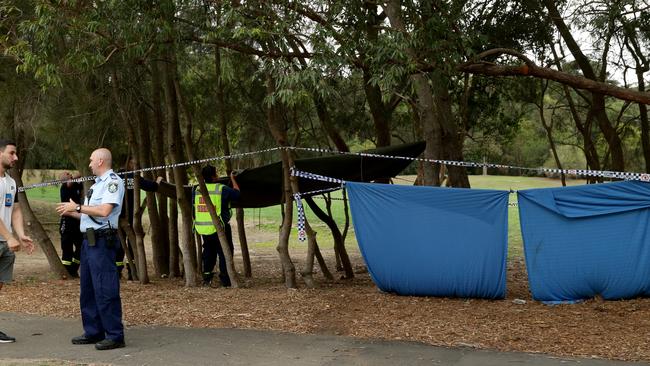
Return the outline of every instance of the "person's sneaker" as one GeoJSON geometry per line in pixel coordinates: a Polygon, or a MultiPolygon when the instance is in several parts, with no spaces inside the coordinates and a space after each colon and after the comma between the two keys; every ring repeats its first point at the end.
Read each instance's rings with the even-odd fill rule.
{"type": "Polygon", "coordinates": [[[107,350],[126,347],[125,346],[125,342],[123,341],[116,341],[109,339],[105,339],[95,344],[95,348],[98,350],[107,350]]]}
{"type": "Polygon", "coordinates": [[[0,343],[11,343],[15,342],[15,338],[8,335],[0,331],[0,343]]]}
{"type": "Polygon", "coordinates": [[[84,335],[80,335],[82,336],[78,336],[71,339],[72,344],[79,345],[93,344],[101,341],[104,339],[100,338],[87,337],[84,335]]]}

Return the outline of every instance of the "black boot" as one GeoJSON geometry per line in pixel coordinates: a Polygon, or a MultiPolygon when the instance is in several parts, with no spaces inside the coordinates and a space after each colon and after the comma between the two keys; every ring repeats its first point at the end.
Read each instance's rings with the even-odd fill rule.
{"type": "Polygon", "coordinates": [[[209,273],[203,273],[203,281],[202,285],[205,287],[210,287],[214,275],[215,274],[211,272],[209,273]]]}

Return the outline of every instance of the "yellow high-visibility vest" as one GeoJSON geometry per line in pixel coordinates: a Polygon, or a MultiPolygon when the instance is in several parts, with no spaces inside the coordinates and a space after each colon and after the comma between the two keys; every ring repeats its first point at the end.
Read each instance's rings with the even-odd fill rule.
{"type": "MultiPolygon", "coordinates": [[[[213,223],[207,206],[202,195],[197,191],[195,191],[194,204],[194,215],[195,213],[194,227],[197,233],[201,235],[210,235],[216,233],[217,230],[213,223]]],[[[217,214],[221,221],[221,196],[224,185],[220,184],[212,184],[205,184],[211,200],[215,208],[217,214]]],[[[198,190],[198,187],[194,189],[198,190]]]]}

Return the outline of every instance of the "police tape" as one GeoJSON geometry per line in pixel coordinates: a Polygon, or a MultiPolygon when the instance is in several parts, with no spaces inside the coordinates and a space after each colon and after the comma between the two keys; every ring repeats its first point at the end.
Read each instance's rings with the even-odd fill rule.
{"type": "MultiPolygon", "coordinates": [[[[260,154],[285,149],[284,147],[275,147],[272,148],[255,151],[208,158],[200,159],[189,161],[144,168],[134,170],[114,173],[120,176],[124,176],[137,173],[161,170],[207,163],[214,161],[242,158],[248,156],[260,154]]],[[[41,188],[73,182],[82,182],[95,180],[97,176],[87,176],[83,177],[70,179],[54,180],[30,185],[21,187],[18,188],[18,192],[23,192],[30,189],[41,188]]]]}
{"type": "Polygon", "coordinates": [[[580,177],[589,177],[610,178],[628,180],[637,180],[646,182],[650,182],[650,174],[646,173],[610,171],[606,171],[583,169],[567,169],[545,168],[541,167],[535,168],[489,163],[482,163],[462,161],[445,160],[400,156],[358,152],[357,153],[349,152],[335,151],[318,148],[286,147],[286,149],[293,150],[356,156],[378,158],[398,159],[423,162],[453,166],[479,168],[485,167],[490,168],[509,169],[531,171],[542,173],[562,174],[580,177]]]}
{"type": "MultiPolygon", "coordinates": [[[[336,151],[319,148],[310,148],[289,146],[287,147],[277,147],[255,151],[208,158],[144,168],[117,173],[120,177],[130,174],[201,164],[215,161],[231,159],[237,159],[249,156],[270,152],[282,150],[288,150],[314,152],[325,154],[345,155],[374,158],[397,159],[460,167],[481,168],[485,167],[489,168],[508,169],[537,172],[538,173],[563,174],[577,177],[589,177],[608,178],[628,180],[634,180],[650,182],[650,174],[645,173],[609,171],[605,171],[582,169],[575,169],[533,168],[481,162],[483,163],[462,161],[444,160],[369,153],[359,152],[348,152],[336,151]]],[[[87,176],[65,180],[55,180],[19,187],[17,191],[22,192],[31,189],[57,185],[70,182],[82,182],[94,180],[96,176],[87,176]]]]}
{"type": "MultiPolygon", "coordinates": [[[[306,239],[305,220],[305,216],[304,207],[302,204],[302,196],[308,196],[317,194],[321,194],[334,191],[343,188],[343,183],[341,186],[330,188],[310,191],[301,193],[300,192],[292,194],[296,203],[297,211],[297,220],[298,236],[298,240],[304,242],[306,239]]],[[[295,170],[293,167],[291,170],[293,175],[295,170]]]]}
{"type": "MultiPolygon", "coordinates": [[[[556,174],[572,175],[578,177],[582,176],[644,181],[650,183],[650,174],[644,173],[588,170],[578,169],[531,168],[491,163],[482,163],[398,156],[359,152],[355,153],[329,150],[319,148],[289,147],[277,147],[249,152],[213,157],[138,169],[134,170],[116,173],[119,177],[137,173],[161,170],[207,163],[220,160],[235,159],[281,150],[307,151],[328,154],[356,156],[363,157],[406,160],[461,167],[511,169],[556,174]]],[[[304,206],[302,206],[301,196],[310,195],[336,190],[344,187],[345,181],[313,173],[299,171],[292,167],[291,174],[298,177],[340,184],[342,186],[329,189],[293,194],[298,210],[298,219],[299,241],[306,241],[304,206]]],[[[39,183],[18,188],[18,192],[23,192],[30,189],[59,185],[70,182],[82,182],[94,180],[96,176],[87,176],[78,178],[63,180],[56,180],[39,183]]],[[[512,203],[508,206],[516,206],[516,203],[512,203]]]]}

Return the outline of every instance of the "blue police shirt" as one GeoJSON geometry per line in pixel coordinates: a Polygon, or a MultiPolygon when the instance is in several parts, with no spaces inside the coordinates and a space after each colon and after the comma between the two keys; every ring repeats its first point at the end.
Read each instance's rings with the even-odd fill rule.
{"type": "Polygon", "coordinates": [[[125,189],[123,180],[116,175],[111,168],[101,176],[95,179],[95,183],[90,189],[86,195],[84,205],[96,206],[108,203],[114,206],[108,217],[92,217],[98,222],[94,222],[92,218],[85,214],[81,214],[80,227],[81,232],[86,232],[87,228],[92,228],[96,230],[101,229],[118,229],[118,221],[122,206],[125,189]]]}

